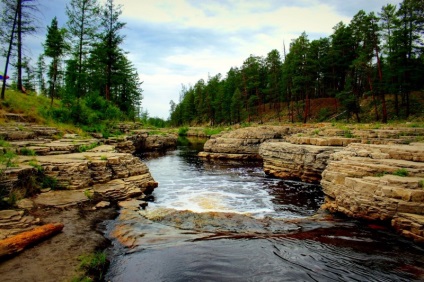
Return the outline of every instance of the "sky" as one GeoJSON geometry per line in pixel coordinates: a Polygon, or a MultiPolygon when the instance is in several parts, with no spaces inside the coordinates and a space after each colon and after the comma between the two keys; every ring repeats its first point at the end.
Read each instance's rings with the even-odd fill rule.
{"type": "MultiPolygon", "coordinates": [[[[207,81],[209,75],[213,76],[219,73],[224,77],[231,67],[240,67],[251,54],[265,57],[271,50],[276,49],[282,54],[284,45],[288,48],[292,39],[299,37],[302,32],[306,32],[310,40],[328,37],[332,32],[335,25],[341,21],[348,24],[354,15],[360,10],[379,12],[382,6],[389,4],[399,5],[400,0],[115,0],[116,4],[122,5],[121,21],[127,23],[122,33],[126,36],[122,48],[129,52],[128,56],[136,68],[142,81],[143,95],[142,106],[148,113],[150,117],[159,117],[165,119],[169,117],[170,101],[178,102],[182,85],[193,85],[200,79],[207,81]]],[[[35,65],[38,55],[42,50],[41,43],[45,40],[46,26],[50,24],[53,17],[57,16],[60,28],[66,25],[65,7],[69,0],[39,0],[41,13],[40,20],[42,28],[36,36],[26,39],[32,61],[35,65]]]]}

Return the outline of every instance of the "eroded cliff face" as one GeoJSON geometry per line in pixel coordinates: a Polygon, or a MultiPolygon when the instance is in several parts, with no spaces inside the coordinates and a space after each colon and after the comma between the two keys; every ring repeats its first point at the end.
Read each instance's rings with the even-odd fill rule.
{"type": "Polygon", "coordinates": [[[342,150],[332,154],[327,166],[322,175],[321,185],[326,196],[326,201],[323,208],[333,212],[341,212],[351,217],[373,220],[381,220],[388,221],[405,236],[410,237],[419,242],[424,242],[424,143],[412,143],[408,145],[377,145],[352,143],[342,150]]]}
{"type": "Polygon", "coordinates": [[[331,154],[342,149],[338,147],[293,144],[285,142],[267,142],[260,145],[259,153],[263,160],[264,172],[268,175],[284,179],[300,180],[304,182],[313,183],[320,183],[322,171],[326,168],[328,160],[331,154]]]}
{"type": "Polygon", "coordinates": [[[286,126],[288,127],[280,126],[261,126],[259,127],[251,127],[243,128],[213,136],[205,143],[203,152],[199,153],[199,156],[204,158],[219,159],[262,160],[262,158],[259,154],[259,146],[265,141],[273,139],[283,139],[287,136],[302,131],[302,129],[286,126]]]}

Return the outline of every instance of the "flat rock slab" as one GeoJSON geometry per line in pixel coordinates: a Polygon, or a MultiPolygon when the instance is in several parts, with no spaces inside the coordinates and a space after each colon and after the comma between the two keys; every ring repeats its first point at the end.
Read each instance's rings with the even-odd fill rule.
{"type": "Polygon", "coordinates": [[[65,190],[63,191],[52,191],[38,195],[34,200],[36,205],[48,206],[59,207],[72,206],[89,200],[84,193],[85,190],[65,190]]]}

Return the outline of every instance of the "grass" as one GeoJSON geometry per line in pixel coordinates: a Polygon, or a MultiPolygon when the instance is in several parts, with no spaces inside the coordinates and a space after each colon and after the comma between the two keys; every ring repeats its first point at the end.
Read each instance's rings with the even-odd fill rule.
{"type": "Polygon", "coordinates": [[[393,173],[393,174],[397,176],[404,177],[408,176],[409,172],[406,169],[402,168],[397,170],[393,173]]]}
{"type": "Polygon", "coordinates": [[[90,200],[92,200],[94,196],[94,195],[93,191],[91,191],[87,189],[88,190],[84,190],[84,195],[90,200]]]}
{"type": "Polygon", "coordinates": [[[16,163],[17,157],[16,153],[8,149],[4,150],[0,150],[0,170],[3,169],[3,165],[5,169],[12,167],[16,167],[18,166],[16,163]]]}
{"type": "Polygon", "coordinates": [[[344,137],[347,138],[354,138],[354,137],[353,133],[349,130],[344,130],[344,137]]]}
{"type": "Polygon", "coordinates": [[[218,128],[205,128],[204,131],[205,135],[210,136],[215,135],[221,133],[224,129],[220,127],[216,127],[218,128]]]}
{"type": "Polygon", "coordinates": [[[375,177],[382,177],[387,174],[390,174],[387,172],[382,171],[384,172],[379,172],[375,174],[375,177]]]}
{"type": "Polygon", "coordinates": [[[33,160],[30,160],[28,164],[33,167],[37,169],[38,172],[43,172],[43,168],[42,167],[38,162],[36,159],[31,159],[33,160]]]}
{"type": "Polygon", "coordinates": [[[423,188],[424,188],[424,180],[420,180],[418,183],[418,187],[423,188]]]}
{"type": "Polygon", "coordinates": [[[88,151],[100,145],[96,142],[97,143],[93,143],[88,145],[82,145],[78,147],[78,152],[80,152],[80,153],[88,151]]]}
{"type": "Polygon", "coordinates": [[[35,156],[36,154],[36,152],[34,150],[26,148],[25,146],[24,148],[20,149],[19,153],[22,155],[27,156],[35,156]]]}
{"type": "Polygon", "coordinates": [[[104,277],[104,273],[105,273],[109,264],[105,252],[97,252],[93,253],[79,256],[78,258],[80,262],[79,267],[80,270],[84,271],[84,275],[76,277],[71,280],[72,282],[91,281],[103,281],[104,277]]]}
{"type": "Polygon", "coordinates": [[[155,135],[159,135],[163,136],[167,134],[167,133],[160,130],[150,130],[152,131],[148,131],[148,135],[150,136],[155,135]]]}
{"type": "Polygon", "coordinates": [[[45,122],[45,120],[40,113],[44,109],[50,108],[50,102],[49,98],[39,95],[39,96],[32,93],[24,94],[18,91],[8,89],[5,93],[5,100],[1,102],[2,106],[6,111],[17,114],[21,114],[25,115],[24,119],[30,121],[41,122],[39,123],[45,122]]]}
{"type": "Polygon", "coordinates": [[[10,147],[10,143],[4,140],[5,139],[0,139],[0,147],[6,148],[10,147]]]}

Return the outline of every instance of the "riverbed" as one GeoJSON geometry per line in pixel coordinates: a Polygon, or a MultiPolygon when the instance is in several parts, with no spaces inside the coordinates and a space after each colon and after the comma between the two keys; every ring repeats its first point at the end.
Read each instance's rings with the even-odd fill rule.
{"type": "MultiPolygon", "coordinates": [[[[176,150],[162,155],[141,155],[159,186],[153,193],[154,199],[141,214],[146,223],[165,226],[179,230],[178,240],[155,244],[142,244],[131,249],[124,248],[115,240],[110,251],[111,265],[106,278],[111,281],[419,281],[424,279],[424,249],[394,233],[389,227],[326,214],[318,209],[325,199],[319,186],[267,177],[262,170],[261,163],[249,162],[211,161],[199,159],[196,153],[201,149],[202,141],[187,141],[176,150]]],[[[147,229],[142,236],[153,236],[147,229]]],[[[110,231],[115,227],[112,221],[110,231]]]]}

